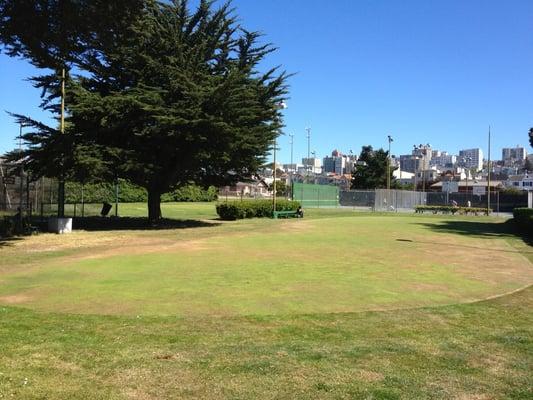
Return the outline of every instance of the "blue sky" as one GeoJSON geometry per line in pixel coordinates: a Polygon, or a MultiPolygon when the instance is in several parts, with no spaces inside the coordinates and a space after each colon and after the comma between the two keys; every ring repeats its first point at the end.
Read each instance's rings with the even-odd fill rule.
{"type": "MultiPolygon", "coordinates": [[[[267,60],[270,65],[282,64],[288,72],[297,73],[290,79],[291,91],[285,116],[285,133],[295,134],[294,152],[296,161],[307,154],[306,127],[311,127],[311,147],[321,158],[336,148],[346,153],[351,149],[357,154],[363,145],[386,146],[386,137],[390,134],[394,139],[392,154],[406,154],[414,144],[430,143],[433,147],[455,153],[461,148],[481,147],[486,154],[488,125],[492,127],[493,139],[492,158],[501,158],[501,147],[523,145],[533,152],[527,141],[527,132],[533,124],[533,1],[453,0],[333,0],[329,2],[314,0],[233,0],[244,27],[265,32],[265,41],[273,42],[280,49],[267,60]]],[[[0,109],[21,113],[45,120],[49,117],[38,109],[39,92],[23,79],[36,73],[26,62],[0,55],[0,109]]],[[[19,127],[3,111],[0,115],[0,152],[14,148],[19,127]]],[[[280,161],[288,162],[290,157],[289,137],[279,138],[280,161]]]]}

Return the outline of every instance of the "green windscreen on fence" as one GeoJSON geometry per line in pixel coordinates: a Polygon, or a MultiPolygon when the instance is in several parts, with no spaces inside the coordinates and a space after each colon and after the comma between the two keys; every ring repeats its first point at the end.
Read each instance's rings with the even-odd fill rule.
{"type": "Polygon", "coordinates": [[[321,185],[301,183],[293,183],[293,187],[292,192],[293,196],[293,200],[299,201],[303,207],[336,207],[339,203],[339,188],[331,185],[321,185]]]}

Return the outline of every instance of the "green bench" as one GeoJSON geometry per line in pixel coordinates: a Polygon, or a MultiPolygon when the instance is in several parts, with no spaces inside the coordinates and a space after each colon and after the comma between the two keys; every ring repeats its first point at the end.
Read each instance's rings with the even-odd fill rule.
{"type": "Polygon", "coordinates": [[[298,212],[296,211],[273,211],[273,218],[275,219],[282,218],[299,217],[298,212]]]}

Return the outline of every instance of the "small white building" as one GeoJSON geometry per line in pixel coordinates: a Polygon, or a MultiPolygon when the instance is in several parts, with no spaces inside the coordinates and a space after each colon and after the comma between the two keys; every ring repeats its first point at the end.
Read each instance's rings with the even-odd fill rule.
{"type": "Polygon", "coordinates": [[[393,176],[399,183],[403,185],[406,184],[410,184],[413,182],[414,178],[414,173],[409,172],[405,171],[401,171],[400,169],[397,169],[393,171],[393,176]]]}
{"type": "Polygon", "coordinates": [[[533,191],[533,174],[524,174],[522,175],[513,175],[509,177],[507,181],[505,181],[505,186],[514,188],[520,190],[529,191],[533,191]]]}

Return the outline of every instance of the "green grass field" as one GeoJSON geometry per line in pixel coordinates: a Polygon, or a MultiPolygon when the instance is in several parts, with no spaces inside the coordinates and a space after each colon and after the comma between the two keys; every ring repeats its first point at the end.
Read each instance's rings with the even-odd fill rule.
{"type": "MultiPolygon", "coordinates": [[[[478,218],[354,213],[346,210],[307,210],[305,220],[249,220],[225,223],[217,220],[213,204],[165,204],[163,210],[164,217],[205,220],[204,224],[184,229],[79,232],[67,236],[41,235],[2,244],[0,253],[0,398],[36,399],[160,399],[164,398],[311,399],[528,399],[532,397],[533,331],[533,273],[533,248],[511,233],[511,225],[493,217],[478,218]]],[[[146,211],[143,204],[121,205],[121,216],[144,216],[146,211]]]]}

